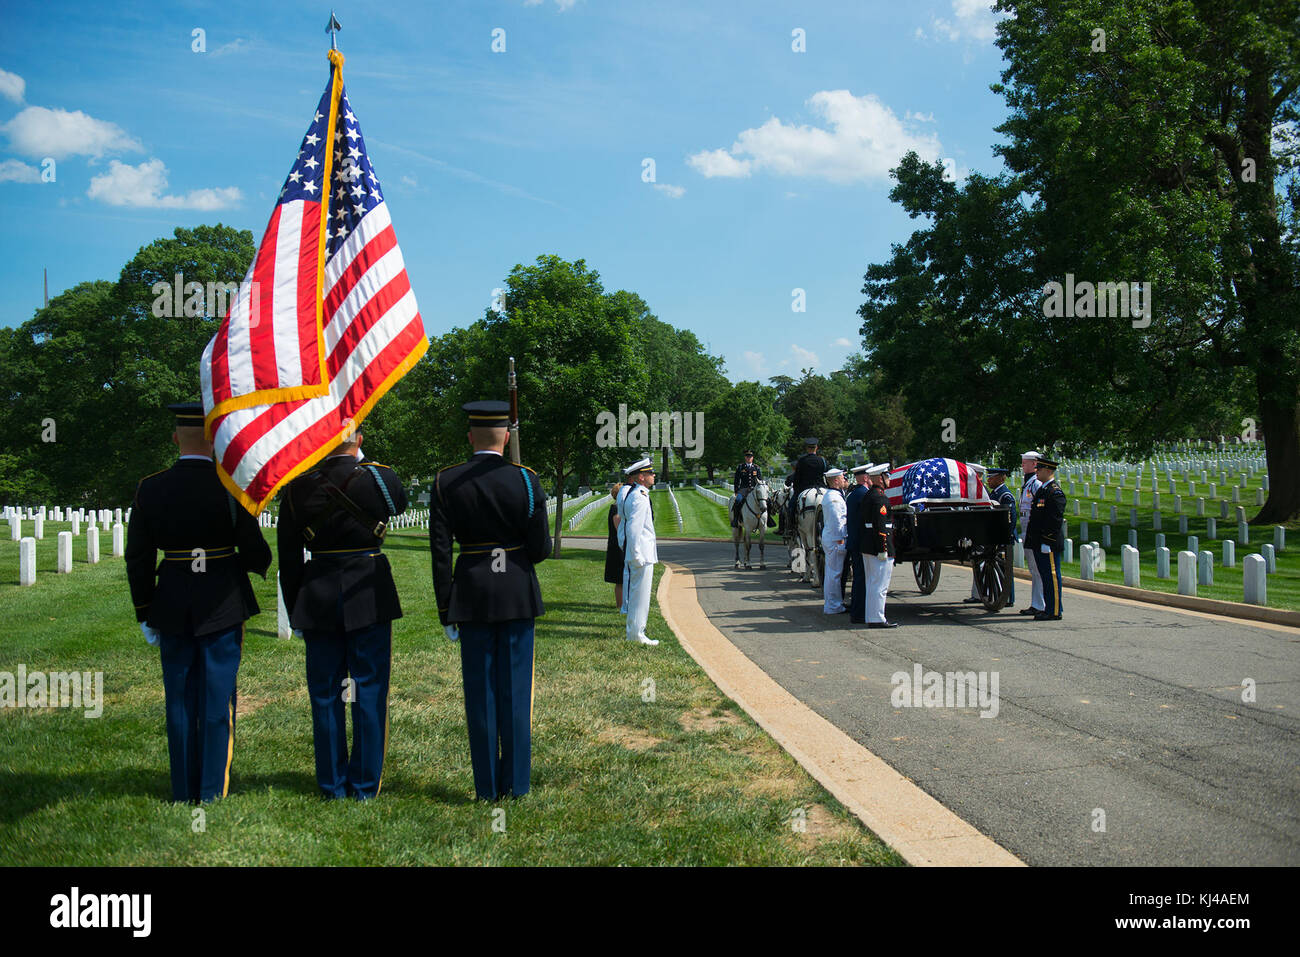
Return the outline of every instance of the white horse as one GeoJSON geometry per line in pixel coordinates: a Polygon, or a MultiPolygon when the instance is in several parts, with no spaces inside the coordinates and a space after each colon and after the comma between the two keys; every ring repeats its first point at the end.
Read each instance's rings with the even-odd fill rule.
{"type": "Polygon", "coordinates": [[[796,500],[795,521],[799,548],[803,555],[802,581],[809,582],[815,587],[819,587],[821,583],[821,570],[818,558],[821,548],[820,535],[822,515],[821,502],[827,490],[823,487],[813,487],[803,491],[796,500]]]}
{"type": "Polygon", "coordinates": [[[733,542],[735,546],[735,568],[740,568],[740,548],[742,537],[745,548],[745,569],[752,569],[750,557],[753,536],[757,534],[760,553],[760,569],[766,569],[764,543],[767,520],[770,510],[770,489],[766,481],[760,481],[756,486],[747,492],[740,507],[739,525],[733,529],[733,542]]]}

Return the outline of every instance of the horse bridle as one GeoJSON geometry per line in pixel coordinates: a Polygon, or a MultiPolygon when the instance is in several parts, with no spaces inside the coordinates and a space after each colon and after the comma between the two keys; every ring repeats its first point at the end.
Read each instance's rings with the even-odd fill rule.
{"type": "MultiPolygon", "coordinates": [[[[742,501],[742,515],[747,512],[755,515],[756,518],[760,518],[767,510],[766,503],[763,511],[750,510],[751,497],[750,493],[757,489],[760,484],[765,485],[765,482],[760,481],[746,490],[745,494],[742,501]]],[[[766,501],[770,501],[771,496],[769,487],[769,495],[766,501]]]]}

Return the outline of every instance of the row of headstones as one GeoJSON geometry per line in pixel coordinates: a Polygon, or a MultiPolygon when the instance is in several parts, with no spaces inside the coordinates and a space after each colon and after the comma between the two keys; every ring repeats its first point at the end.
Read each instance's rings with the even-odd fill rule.
{"type": "MultiPolygon", "coordinates": [[[[1103,484],[1098,485],[1097,496],[1093,495],[1091,482],[1083,482],[1081,491],[1078,483],[1073,479],[1068,479],[1064,487],[1069,495],[1089,499],[1105,500],[1107,496],[1107,487],[1103,484]]],[[[1196,482],[1189,482],[1188,497],[1198,499],[1202,504],[1198,507],[1203,510],[1204,498],[1219,499],[1219,486],[1215,483],[1209,483],[1206,496],[1196,496],[1196,482]]],[[[1264,475],[1261,487],[1255,490],[1255,506],[1262,506],[1269,488],[1268,478],[1264,475]]],[[[1168,487],[1168,494],[1174,498],[1176,512],[1181,512],[1183,497],[1177,490],[1175,483],[1171,481],[1168,487]]],[[[1229,486],[1231,500],[1235,503],[1241,503],[1241,493],[1245,485],[1229,486]]],[[[1162,493],[1156,489],[1152,489],[1153,508],[1160,509],[1162,493]]],[[[1134,489],[1131,496],[1132,503],[1135,507],[1141,505],[1142,490],[1134,489]]],[[[1125,489],[1118,485],[1115,489],[1115,502],[1123,503],[1125,489]]]]}
{"type": "MultiPolygon", "coordinates": [[[[1236,525],[1236,541],[1241,544],[1250,544],[1249,526],[1239,508],[1236,525]]],[[[1218,521],[1213,517],[1206,517],[1206,535],[1209,540],[1218,540],[1218,521]]],[[[1136,510],[1130,510],[1129,535],[1131,545],[1136,537],[1138,525],[1136,510]]],[[[1163,539],[1163,527],[1161,515],[1158,511],[1153,515],[1152,530],[1158,533],[1157,538],[1163,539]]],[[[1189,524],[1187,515],[1179,515],[1178,520],[1178,535],[1189,535],[1189,524]]],[[[1080,538],[1087,540],[1090,526],[1088,520],[1079,520],[1080,538]]],[[[1284,540],[1285,530],[1283,526],[1274,526],[1274,543],[1284,540]]],[[[1110,533],[1110,525],[1103,525],[1103,534],[1105,542],[1109,547],[1110,533]]],[[[1062,521],[1062,538],[1068,537],[1068,522],[1062,521]]],[[[1116,514],[1112,507],[1111,522],[1115,524],[1116,514]]],[[[1097,514],[1094,509],[1092,518],[1096,519],[1097,514]]]]}
{"type": "MultiPolygon", "coordinates": [[[[19,540],[19,562],[20,566],[19,585],[24,586],[34,585],[36,578],[36,537],[24,537],[19,540]]],[[[73,564],[73,532],[62,531],[58,533],[57,571],[62,574],[71,573],[73,564]]],[[[98,527],[92,523],[86,530],[86,556],[88,564],[97,564],[101,559],[98,527]]],[[[112,525],[111,553],[113,557],[123,557],[125,532],[123,524],[119,522],[112,525]]]]}
{"type": "MultiPolygon", "coordinates": [[[[1245,603],[1267,605],[1267,575],[1277,572],[1276,552],[1285,548],[1284,529],[1275,526],[1275,543],[1262,545],[1259,553],[1248,555],[1243,561],[1243,599],[1245,603]]],[[[1205,586],[1213,585],[1214,556],[1210,550],[1200,550],[1198,538],[1191,536],[1185,550],[1178,552],[1178,594],[1196,596],[1198,585],[1205,586]]],[[[1080,546],[1080,579],[1095,580],[1097,574],[1106,572],[1106,548],[1109,544],[1109,527],[1104,527],[1103,543],[1083,542],[1080,546]]],[[[1121,565],[1124,585],[1140,589],[1140,552],[1136,545],[1135,533],[1130,532],[1130,543],[1121,546],[1121,565]]],[[[1164,535],[1156,537],[1156,576],[1161,579],[1170,579],[1171,550],[1164,545],[1164,535]]],[[[1224,567],[1235,567],[1235,542],[1225,540],[1222,544],[1222,563],[1224,567]]],[[[1064,538],[1062,564],[1073,563],[1074,539],[1064,538]]],[[[1015,559],[1018,565],[1025,568],[1026,561],[1022,543],[1016,542],[1015,559]]]]}
{"type": "Polygon", "coordinates": [[[406,512],[401,515],[391,518],[387,524],[388,530],[410,528],[429,529],[429,511],[425,509],[414,509],[406,512]]]}
{"type": "Polygon", "coordinates": [[[18,541],[22,539],[23,524],[26,519],[33,522],[33,538],[44,540],[44,526],[46,521],[71,523],[71,534],[75,537],[80,536],[82,522],[86,520],[92,528],[98,523],[104,532],[108,532],[114,523],[119,524],[129,521],[130,509],[99,510],[71,509],[66,512],[57,507],[51,510],[44,508],[23,510],[7,507],[1,517],[8,521],[11,541],[18,541]]]}
{"type": "MultiPolygon", "coordinates": [[[[1267,466],[1263,457],[1256,459],[1240,459],[1233,461],[1167,462],[1154,464],[1149,475],[1152,488],[1158,487],[1159,473],[1163,471],[1165,480],[1172,484],[1180,473],[1183,481],[1194,482],[1198,479],[1203,484],[1211,483],[1213,475],[1218,484],[1226,485],[1230,483],[1229,475],[1236,475],[1240,487],[1246,487],[1257,472],[1266,473],[1261,477],[1267,479],[1267,466]]],[[[1146,471],[1145,463],[1085,462],[1062,462],[1057,471],[1058,478],[1085,478],[1092,482],[1104,481],[1109,484],[1115,482],[1118,472],[1120,485],[1127,484],[1131,476],[1135,485],[1142,485],[1146,471]]]]}

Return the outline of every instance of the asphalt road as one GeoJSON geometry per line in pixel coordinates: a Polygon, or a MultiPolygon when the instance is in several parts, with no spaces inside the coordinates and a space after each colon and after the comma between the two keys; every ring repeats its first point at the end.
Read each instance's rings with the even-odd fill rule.
{"type": "MultiPolygon", "coordinates": [[[[821,615],[821,597],[784,570],[785,550],[769,547],[769,570],[735,571],[730,544],[662,542],[659,556],[693,570],[700,602],[716,627],[782,686],[983,832],[1032,865],[1300,865],[1300,634],[1066,592],[1063,622],[1041,623],[1007,610],[994,615],[960,601],[970,593],[970,570],[946,565],[937,591],[920,595],[908,564],[896,567],[887,614],[905,627],[872,631],[821,615]],[[997,707],[894,707],[894,674],[906,671],[910,687],[915,664],[927,672],[969,672],[997,674],[997,707]],[[1242,702],[1246,678],[1255,682],[1255,702],[1242,702]]],[[[1027,604],[1028,582],[1017,580],[1018,605],[1027,604]]]]}

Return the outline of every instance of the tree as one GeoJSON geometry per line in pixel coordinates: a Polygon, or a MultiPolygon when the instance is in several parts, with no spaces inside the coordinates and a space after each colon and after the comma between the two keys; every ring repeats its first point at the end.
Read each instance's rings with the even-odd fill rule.
{"type": "Polygon", "coordinates": [[[708,470],[709,481],[713,481],[718,467],[728,471],[741,463],[743,449],[752,448],[755,452],[755,462],[763,463],[785,445],[791,428],[787,419],[775,409],[776,389],[755,382],[741,381],[720,391],[705,409],[704,418],[707,430],[700,461],[708,470]]]}
{"type": "Polygon", "coordinates": [[[849,437],[846,428],[846,414],[845,391],[843,385],[805,369],[800,380],[788,388],[777,404],[777,408],[789,421],[791,429],[784,451],[792,458],[802,455],[804,438],[814,437],[819,440],[821,454],[829,460],[838,452],[845,439],[849,437]]]}

